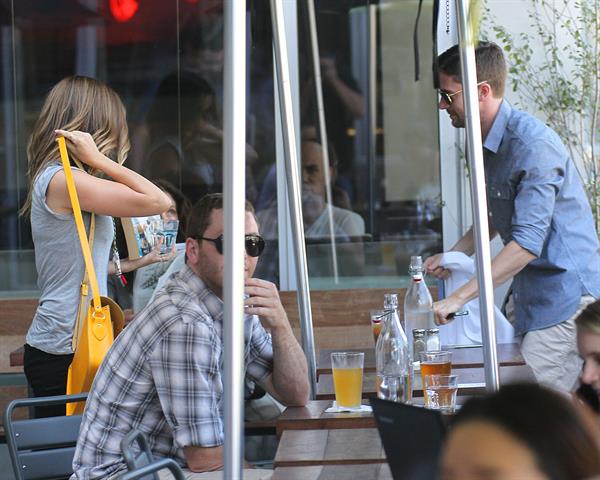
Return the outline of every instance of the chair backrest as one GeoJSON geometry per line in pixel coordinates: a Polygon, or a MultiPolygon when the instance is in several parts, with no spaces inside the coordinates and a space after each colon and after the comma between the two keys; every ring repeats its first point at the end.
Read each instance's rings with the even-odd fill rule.
{"type": "MultiPolygon", "coordinates": [[[[137,430],[131,430],[121,441],[121,450],[126,464],[130,472],[136,471],[141,468],[153,463],[154,459],[151,451],[148,445],[146,438],[143,433],[137,430]]],[[[146,476],[141,480],[159,480],[158,474],[154,473],[146,476]]],[[[142,477],[134,477],[138,479],[142,477]]]]}
{"type": "Polygon", "coordinates": [[[144,476],[149,474],[156,475],[157,472],[166,468],[171,472],[175,480],[185,480],[183,472],[177,463],[171,459],[161,459],[135,470],[129,472],[121,476],[119,480],[140,480],[144,476]]]}
{"type": "Polygon", "coordinates": [[[12,401],[8,406],[4,415],[4,421],[7,444],[16,480],[34,480],[64,478],[72,475],[72,462],[81,422],[81,416],[65,416],[18,420],[13,420],[13,413],[15,409],[64,404],[79,401],[85,401],[87,397],[86,393],[76,395],[19,399],[12,401]]]}

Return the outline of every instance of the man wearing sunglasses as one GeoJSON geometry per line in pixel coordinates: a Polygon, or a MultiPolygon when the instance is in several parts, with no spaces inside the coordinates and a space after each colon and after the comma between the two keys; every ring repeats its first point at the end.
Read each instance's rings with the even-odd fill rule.
{"type": "MultiPolygon", "coordinates": [[[[492,274],[495,287],[512,278],[511,292],[506,307],[507,317],[512,321],[521,346],[521,353],[539,381],[554,388],[569,390],[575,385],[581,366],[576,350],[574,318],[580,309],[600,294],[600,248],[590,207],[580,178],[565,146],[554,131],[527,113],[516,110],[503,98],[507,75],[506,62],[501,48],[492,42],[479,42],[475,50],[478,83],[477,91],[484,159],[491,239],[499,233],[503,247],[492,262],[492,274]]],[[[454,127],[465,128],[464,100],[458,45],[439,55],[439,108],[447,112],[454,127]]],[[[450,314],[460,310],[464,304],[478,296],[477,279],[472,279],[448,297],[433,304],[437,324],[448,324],[450,314]]],[[[441,253],[425,260],[427,272],[440,278],[447,278],[450,272],[440,266],[441,253]]],[[[472,255],[475,250],[472,228],[450,249],[472,255]]]]}
{"type": "MultiPolygon", "coordinates": [[[[224,274],[223,239],[223,195],[211,194],[204,197],[194,206],[188,224],[185,265],[173,275],[115,341],[98,372],[88,399],[74,461],[75,478],[117,478],[126,466],[118,448],[122,437],[135,428],[145,433],[154,456],[175,458],[190,474],[185,478],[206,478],[192,473],[219,470],[223,465],[223,296],[224,274]]],[[[246,374],[284,405],[305,405],[309,396],[308,370],[303,351],[294,336],[274,284],[252,277],[264,247],[252,206],[247,202],[245,220],[245,318],[244,323],[245,345],[244,362],[246,374]]],[[[254,479],[270,478],[269,471],[246,470],[243,478],[254,479]]]]}

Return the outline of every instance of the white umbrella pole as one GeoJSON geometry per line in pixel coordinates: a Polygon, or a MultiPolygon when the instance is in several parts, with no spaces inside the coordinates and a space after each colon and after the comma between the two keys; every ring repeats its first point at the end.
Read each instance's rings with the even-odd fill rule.
{"type": "Polygon", "coordinates": [[[488,391],[496,391],[499,387],[499,375],[497,357],[494,310],[494,299],[488,219],[488,215],[483,157],[476,72],[473,32],[470,23],[470,0],[456,0],[462,77],[465,107],[465,118],[467,153],[471,177],[471,190],[473,206],[475,248],[477,264],[477,279],[478,279],[484,366],[486,386],[488,391]]]}
{"type": "Polygon", "coordinates": [[[224,288],[224,428],[225,437],[224,450],[224,479],[241,479],[243,475],[244,405],[244,312],[243,304],[244,296],[244,276],[245,192],[246,100],[246,0],[238,0],[234,2],[224,2],[224,51],[225,55],[224,70],[224,112],[223,153],[224,175],[224,257],[225,265],[224,288]]]}

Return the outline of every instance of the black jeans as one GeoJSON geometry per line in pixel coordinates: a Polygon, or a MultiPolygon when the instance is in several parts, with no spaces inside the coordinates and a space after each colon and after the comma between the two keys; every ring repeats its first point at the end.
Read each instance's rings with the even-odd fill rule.
{"type": "MultiPolygon", "coordinates": [[[[66,391],[68,369],[73,359],[73,354],[60,355],[50,354],[29,345],[25,343],[24,348],[24,371],[30,388],[34,397],[65,395],[66,391]]],[[[64,405],[57,405],[59,406],[36,407],[34,415],[37,418],[56,416],[64,416],[66,411],[64,405]]]]}

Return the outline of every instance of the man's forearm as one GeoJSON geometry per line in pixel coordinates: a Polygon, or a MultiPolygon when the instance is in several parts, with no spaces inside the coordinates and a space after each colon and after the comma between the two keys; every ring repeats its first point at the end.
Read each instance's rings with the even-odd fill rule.
{"type": "Polygon", "coordinates": [[[286,405],[306,405],[310,394],[310,388],[308,380],[308,369],[306,359],[303,351],[293,334],[291,327],[286,321],[286,324],[271,331],[273,344],[274,366],[272,377],[272,381],[274,389],[279,400],[286,405]]]}
{"type": "Polygon", "coordinates": [[[461,252],[467,255],[467,256],[471,256],[474,252],[474,244],[473,227],[471,227],[465,234],[454,246],[450,248],[450,251],[456,251],[461,252]]]}

